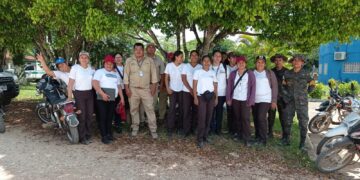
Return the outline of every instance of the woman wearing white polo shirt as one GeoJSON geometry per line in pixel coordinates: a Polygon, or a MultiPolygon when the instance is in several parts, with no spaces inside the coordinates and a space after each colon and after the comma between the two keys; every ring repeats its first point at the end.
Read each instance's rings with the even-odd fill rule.
{"type": "Polygon", "coordinates": [[[202,64],[203,68],[195,71],[193,79],[193,84],[194,104],[198,106],[198,110],[200,113],[198,114],[197,133],[197,145],[200,149],[204,146],[204,142],[208,142],[207,138],[210,127],[210,123],[215,105],[217,104],[217,80],[216,75],[214,71],[210,69],[211,64],[211,60],[210,56],[202,56],[202,64]]]}
{"type": "Polygon", "coordinates": [[[111,143],[114,139],[111,129],[112,129],[112,122],[114,114],[115,106],[115,99],[118,95],[120,98],[120,102],[124,104],[124,99],[122,94],[122,90],[120,80],[117,75],[117,72],[114,71],[114,59],[111,55],[107,55],[104,59],[104,68],[97,70],[94,75],[92,83],[93,86],[96,91],[98,97],[96,102],[97,102],[98,113],[100,122],[100,130],[102,138],[102,142],[105,144],[111,143]]]}
{"type": "Polygon", "coordinates": [[[252,109],[253,116],[255,129],[255,136],[259,143],[265,146],[267,142],[268,124],[267,113],[270,108],[276,109],[277,103],[277,98],[278,90],[277,79],[273,71],[266,69],[266,58],[263,56],[256,56],[255,63],[256,67],[254,71],[256,82],[255,104],[252,109]]]}
{"type": "Polygon", "coordinates": [[[197,116],[197,108],[194,103],[193,92],[193,75],[196,69],[197,70],[202,68],[202,67],[199,63],[199,56],[197,51],[193,49],[190,53],[190,63],[184,64],[183,66],[182,74],[183,90],[182,94],[183,104],[183,125],[184,133],[185,137],[189,135],[196,126],[197,116]]]}
{"type": "Polygon", "coordinates": [[[91,121],[94,109],[94,99],[92,87],[92,78],[94,71],[89,63],[89,52],[81,51],[79,55],[79,60],[80,64],[75,64],[77,65],[72,66],[69,76],[68,91],[68,100],[72,100],[73,91],[74,89],[74,96],[76,103],[77,108],[82,112],[79,115],[79,127],[78,125],[79,133],[80,143],[88,145],[87,144],[91,143],[90,139],[91,135],[90,131],[91,125],[91,121]]]}
{"type": "Polygon", "coordinates": [[[183,85],[181,77],[181,73],[183,69],[183,52],[181,51],[177,51],[175,52],[174,53],[174,61],[171,63],[167,64],[166,68],[165,69],[165,83],[167,91],[170,97],[170,103],[169,112],[167,118],[167,120],[168,136],[171,137],[173,132],[175,128],[176,116],[176,106],[178,103],[180,112],[179,111],[180,118],[178,119],[182,120],[182,101],[181,94],[182,96],[183,85]]]}

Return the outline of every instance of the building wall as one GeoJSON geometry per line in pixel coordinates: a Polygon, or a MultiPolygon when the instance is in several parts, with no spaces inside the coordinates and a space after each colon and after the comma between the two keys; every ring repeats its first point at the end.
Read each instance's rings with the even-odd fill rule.
{"type": "Polygon", "coordinates": [[[333,42],[326,44],[320,45],[319,55],[319,59],[318,80],[323,83],[327,83],[329,79],[333,78],[340,81],[347,81],[356,80],[360,83],[360,40],[354,40],[347,44],[342,44],[337,42],[333,42]],[[346,52],[346,56],[345,60],[334,60],[334,52],[346,52]]]}

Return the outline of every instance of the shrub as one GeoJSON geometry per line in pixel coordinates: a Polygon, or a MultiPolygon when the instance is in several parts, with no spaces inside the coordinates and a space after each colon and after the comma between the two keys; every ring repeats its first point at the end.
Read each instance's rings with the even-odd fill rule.
{"type": "Polygon", "coordinates": [[[328,89],[327,90],[327,86],[323,85],[325,84],[319,83],[317,84],[316,85],[314,89],[310,94],[309,92],[309,96],[312,98],[321,99],[321,97],[325,95],[328,89]]]}
{"type": "Polygon", "coordinates": [[[353,95],[351,94],[358,95],[360,92],[360,86],[358,82],[356,81],[351,81],[347,83],[343,83],[339,84],[338,89],[340,96],[353,95]],[[354,93],[351,89],[351,84],[354,84],[354,90],[355,88],[354,93]]]}

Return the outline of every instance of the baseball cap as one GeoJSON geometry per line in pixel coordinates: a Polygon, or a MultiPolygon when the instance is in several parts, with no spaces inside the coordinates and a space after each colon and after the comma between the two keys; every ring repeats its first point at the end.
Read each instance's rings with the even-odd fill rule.
{"type": "Polygon", "coordinates": [[[85,55],[89,57],[90,57],[89,53],[85,51],[81,51],[79,54],[79,58],[81,55],[85,55]]]}
{"type": "Polygon", "coordinates": [[[65,63],[65,59],[61,57],[60,57],[56,59],[55,60],[55,64],[58,64],[65,63]]]}

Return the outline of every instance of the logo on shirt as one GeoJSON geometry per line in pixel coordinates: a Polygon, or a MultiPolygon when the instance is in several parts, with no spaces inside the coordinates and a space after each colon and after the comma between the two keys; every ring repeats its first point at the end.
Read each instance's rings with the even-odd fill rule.
{"type": "Polygon", "coordinates": [[[106,77],[113,78],[117,78],[117,76],[113,74],[105,74],[106,77]]]}

